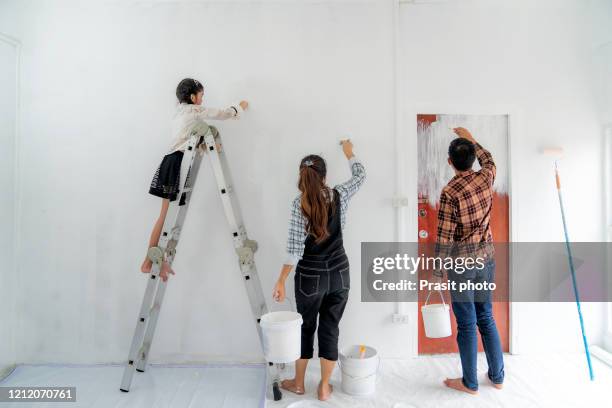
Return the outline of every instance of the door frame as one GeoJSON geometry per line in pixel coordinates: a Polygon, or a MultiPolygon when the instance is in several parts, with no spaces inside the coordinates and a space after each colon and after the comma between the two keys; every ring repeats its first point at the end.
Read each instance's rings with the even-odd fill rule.
{"type": "MultiPolygon", "coordinates": [[[[417,115],[427,113],[469,115],[508,115],[508,185],[509,207],[509,238],[511,242],[518,242],[517,231],[515,221],[518,217],[517,204],[520,200],[516,197],[517,192],[514,187],[512,174],[516,164],[515,140],[523,133],[522,112],[519,107],[512,105],[474,105],[462,103],[441,104],[424,102],[412,104],[400,110],[398,124],[397,151],[403,153],[398,155],[398,179],[402,181],[399,185],[398,195],[408,198],[408,205],[398,209],[401,213],[397,219],[402,221],[398,228],[400,241],[415,242],[418,230],[417,207],[418,188],[417,184],[418,164],[417,133],[417,115]]],[[[520,303],[509,302],[509,354],[516,354],[520,353],[519,326],[520,303]]],[[[397,308],[403,310],[410,316],[409,321],[414,330],[410,330],[411,341],[410,354],[414,357],[418,357],[418,301],[400,304],[397,308]]],[[[513,250],[510,246],[509,263],[509,297],[512,298],[512,294],[515,289],[513,279],[515,266],[513,250]]]]}

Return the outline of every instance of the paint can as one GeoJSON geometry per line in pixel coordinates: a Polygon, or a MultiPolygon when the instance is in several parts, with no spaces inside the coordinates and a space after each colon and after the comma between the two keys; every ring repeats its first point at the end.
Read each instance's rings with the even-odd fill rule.
{"type": "Polygon", "coordinates": [[[432,291],[430,291],[424,304],[421,309],[425,332],[426,337],[431,338],[442,338],[451,336],[452,332],[451,330],[450,309],[449,305],[445,303],[443,295],[441,291],[438,291],[442,300],[442,304],[428,304],[432,291]]]}
{"type": "Polygon", "coordinates": [[[347,394],[354,396],[366,396],[375,393],[377,375],[380,367],[380,358],[373,347],[365,346],[353,345],[341,351],[339,357],[339,364],[341,371],[342,390],[347,394]],[[365,352],[359,351],[365,347],[365,352]]]}
{"type": "Polygon", "coordinates": [[[301,352],[301,333],[302,317],[299,313],[291,311],[278,311],[268,313],[262,316],[260,320],[260,325],[262,330],[264,354],[267,361],[274,363],[290,363],[300,358],[301,352]]]}

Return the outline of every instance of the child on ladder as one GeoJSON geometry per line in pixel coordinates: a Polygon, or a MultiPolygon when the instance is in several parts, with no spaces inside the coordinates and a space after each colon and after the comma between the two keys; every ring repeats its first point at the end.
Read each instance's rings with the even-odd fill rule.
{"type": "Polygon", "coordinates": [[[348,299],[350,284],[349,262],[344,250],[342,229],[344,229],[349,200],[359,189],[363,183],[366,175],[364,165],[353,155],[353,146],[349,139],[341,143],[353,177],[332,189],[326,185],[326,163],[320,156],[310,155],[303,158],[299,167],[299,179],[298,186],[301,193],[292,203],[287,246],[288,255],[273,292],[274,301],[283,301],[285,297],[285,281],[295,264],[295,295],[297,310],[302,316],[303,322],[301,329],[301,358],[296,361],[295,378],[281,382],[281,388],[300,395],[304,394],[305,373],[309,359],[313,358],[313,347],[315,330],[318,334],[319,355],[321,366],[321,380],[318,387],[318,399],[324,401],[331,397],[332,389],[329,381],[338,357],[339,324],[348,299]]]}
{"type": "MultiPolygon", "coordinates": [[[[186,78],[179,83],[176,90],[178,103],[173,123],[173,140],[169,150],[162,160],[154,176],[150,186],[149,193],[162,199],[161,211],[152,231],[149,242],[149,248],[157,246],[159,241],[170,202],[176,200],[179,191],[181,163],[186,146],[189,142],[192,128],[200,122],[212,119],[221,120],[238,118],[240,112],[248,109],[248,102],[243,100],[239,104],[223,109],[206,108],[202,106],[204,90],[203,85],[195,79],[186,78]]],[[[174,274],[168,263],[164,260],[160,272],[160,278],[165,282],[170,274],[174,274]]],[[[144,273],[150,273],[152,266],[152,261],[146,255],[140,269],[144,273]]]]}

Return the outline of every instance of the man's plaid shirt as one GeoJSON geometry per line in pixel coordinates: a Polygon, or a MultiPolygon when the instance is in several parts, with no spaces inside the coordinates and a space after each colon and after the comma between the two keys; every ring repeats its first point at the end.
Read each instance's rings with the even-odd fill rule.
{"type": "MultiPolygon", "coordinates": [[[[287,258],[284,264],[291,265],[295,265],[302,258],[307,237],[306,224],[307,222],[301,210],[301,194],[294,199],[291,205],[291,209],[286,250],[287,252],[287,258]]],[[[363,165],[354,155],[349,161],[352,177],[347,181],[334,187],[339,193],[341,209],[341,228],[344,229],[349,201],[352,197],[359,189],[365,180],[366,173],[363,165]]]]}
{"type": "Polygon", "coordinates": [[[490,221],[493,193],[493,185],[496,174],[496,168],[491,154],[476,142],[475,151],[481,170],[477,171],[469,170],[455,175],[441,192],[436,244],[436,255],[443,258],[447,256],[462,257],[487,257],[493,255],[492,235],[490,227],[490,221]]]}

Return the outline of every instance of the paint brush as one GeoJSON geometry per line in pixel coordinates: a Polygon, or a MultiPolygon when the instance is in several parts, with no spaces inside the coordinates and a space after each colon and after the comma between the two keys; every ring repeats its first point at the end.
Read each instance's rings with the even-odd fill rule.
{"type": "Polygon", "coordinates": [[[366,349],[365,345],[360,345],[359,348],[359,357],[360,359],[364,359],[365,357],[366,349]]]}

